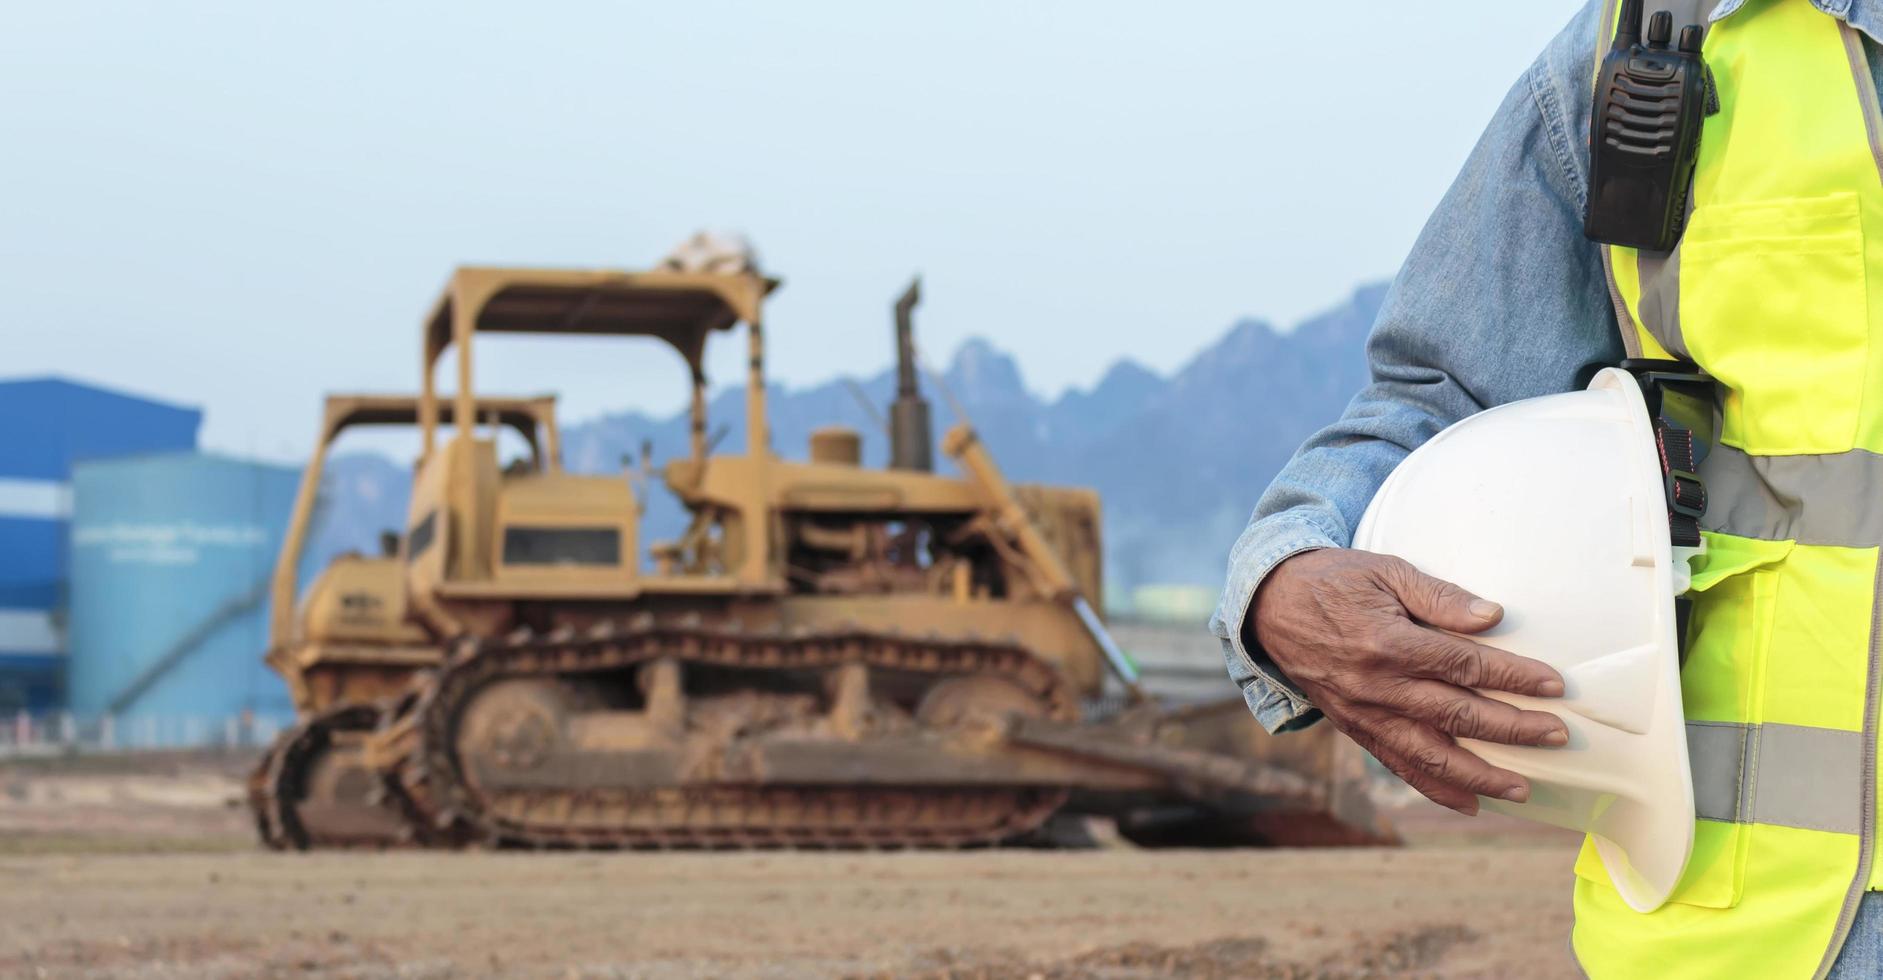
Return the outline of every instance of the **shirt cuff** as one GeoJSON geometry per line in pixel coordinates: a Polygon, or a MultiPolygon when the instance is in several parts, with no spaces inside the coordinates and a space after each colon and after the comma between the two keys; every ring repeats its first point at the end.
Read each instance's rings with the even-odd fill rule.
{"type": "Polygon", "coordinates": [[[1221,642],[1229,675],[1238,684],[1251,711],[1266,730],[1277,734],[1309,727],[1323,716],[1281,672],[1262,648],[1245,645],[1245,624],[1254,594],[1273,568],[1288,558],[1307,551],[1339,547],[1331,535],[1304,518],[1278,515],[1250,526],[1232,554],[1226,586],[1210,626],[1221,642]]]}

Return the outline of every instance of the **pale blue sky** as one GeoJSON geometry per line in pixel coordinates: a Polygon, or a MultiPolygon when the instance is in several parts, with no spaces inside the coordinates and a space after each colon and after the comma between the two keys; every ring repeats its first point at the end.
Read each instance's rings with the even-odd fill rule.
{"type": "MultiPolygon", "coordinates": [[[[745,230],[786,285],[771,307],[771,373],[789,384],[878,369],[890,358],[886,307],[914,270],[926,277],[921,342],[935,359],[977,333],[1018,355],[1031,385],[1045,395],[1092,382],[1121,355],[1168,371],[1245,314],[1286,323],[1340,300],[1356,282],[1390,275],[1509,84],[1577,8],[1576,0],[1210,4],[1026,3],[25,3],[0,6],[0,376],[57,372],[205,407],[209,447],[282,459],[303,453],[325,390],[408,390],[417,383],[418,319],[456,262],[646,266],[699,226],[745,230]]],[[[668,354],[631,342],[508,342],[479,361],[485,390],[562,391],[570,418],[621,407],[678,408],[683,378],[668,354]]],[[[722,344],[715,377],[734,378],[738,352],[722,344]]]]}

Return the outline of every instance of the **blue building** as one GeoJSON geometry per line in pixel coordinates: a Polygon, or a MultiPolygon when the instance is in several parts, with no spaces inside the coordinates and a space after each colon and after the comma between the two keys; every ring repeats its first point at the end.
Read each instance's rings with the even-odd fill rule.
{"type": "Polygon", "coordinates": [[[67,538],[72,509],[71,474],[75,462],[134,453],[193,449],[201,419],[201,412],[56,378],[0,381],[0,515],[0,711],[51,709],[60,701],[68,591],[67,538]]]}
{"type": "Polygon", "coordinates": [[[196,453],[172,453],[84,463],[74,469],[68,707],[82,719],[109,715],[127,722],[197,720],[213,724],[248,713],[282,720],[293,715],[287,687],[261,660],[267,646],[268,586],[299,482],[299,470],[196,453]]]}

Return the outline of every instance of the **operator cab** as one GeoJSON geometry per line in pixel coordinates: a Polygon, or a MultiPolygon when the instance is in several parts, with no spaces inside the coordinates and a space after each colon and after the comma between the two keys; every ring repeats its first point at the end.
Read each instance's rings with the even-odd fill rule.
{"type": "MultiPolygon", "coordinates": [[[[426,321],[420,418],[424,447],[414,491],[406,551],[412,592],[456,598],[630,598],[648,584],[640,573],[638,527],[644,504],[624,477],[500,472],[491,441],[472,427],[445,419],[433,371],[445,349],[457,350],[457,419],[476,398],[472,383],[475,338],[479,333],[651,336],[672,346],[689,368],[692,384],[689,456],[670,463],[662,472],[668,487],[686,503],[704,474],[707,452],[703,355],[709,335],[746,323],[751,340],[752,384],[748,391],[748,431],[755,454],[764,452],[765,431],[759,321],[762,300],[778,283],[749,272],[725,272],[496,269],[475,267],[456,270],[426,321]]],[[[686,574],[707,591],[762,586],[763,568],[743,566],[738,557],[765,549],[743,536],[764,533],[763,527],[746,527],[733,515],[705,507],[683,540],[650,547],[658,578],[686,574]]]]}
{"type": "MultiPolygon", "coordinates": [[[[341,435],[358,428],[416,428],[420,399],[409,395],[353,394],[327,397],[321,428],[303,477],[272,580],[269,662],[286,678],[298,705],[306,711],[347,694],[371,697],[384,691],[340,691],[342,686],[369,686],[381,673],[390,686],[406,668],[434,660],[427,634],[409,619],[401,552],[406,546],[397,533],[383,532],[376,554],[350,553],[339,555],[317,573],[303,595],[298,575],[307,548],[315,511],[321,499],[326,461],[341,435]]],[[[477,416],[495,429],[516,434],[528,452],[511,464],[514,478],[548,476],[561,472],[554,398],[484,398],[476,401],[477,416]]],[[[443,406],[443,418],[455,418],[456,405],[443,406]]]]}

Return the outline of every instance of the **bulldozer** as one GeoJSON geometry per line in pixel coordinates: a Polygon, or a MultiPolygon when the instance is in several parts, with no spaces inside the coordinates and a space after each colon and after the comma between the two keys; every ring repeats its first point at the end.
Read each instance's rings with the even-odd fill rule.
{"type": "MultiPolygon", "coordinates": [[[[370,656],[317,645],[313,628],[270,657],[310,692],[301,742],[277,748],[256,786],[257,810],[272,813],[278,847],[380,841],[548,848],[882,848],[992,845],[1035,837],[1057,818],[1100,813],[1136,840],[1314,845],[1391,843],[1394,831],[1369,801],[1363,756],[1329,731],[1283,741],[1266,737],[1234,696],[1213,704],[1164,705],[1152,694],[1091,603],[1102,591],[1099,498],[1088,490],[1009,483],[969,422],[960,418],[940,442],[954,472],[938,472],[912,337],[917,285],[896,301],[897,395],[886,420],[888,466],[864,466],[862,432],[834,426],[815,430],[801,460],[773,447],[766,408],[764,304],[781,283],[748,267],[638,271],[464,267],[453,272],[422,326],[420,393],[413,413],[423,441],[397,558],[377,560],[371,592],[400,617],[370,656]],[[477,338],[497,334],[653,337],[681,356],[692,382],[685,455],[619,475],[573,475],[555,465],[499,467],[487,404],[473,390],[477,338]],[[718,453],[708,431],[706,346],[744,327],[744,451],[718,453]],[[673,541],[638,540],[651,495],[663,489],[680,502],[689,522],[673,541]],[[343,761],[354,782],[348,793],[322,789],[315,772],[343,761]],[[447,351],[455,351],[455,391],[440,395],[435,369],[447,351]],[[377,809],[370,833],[327,824],[368,822],[333,798],[377,809]]],[[[326,595],[316,586],[299,615],[311,624],[326,595]]]]}

